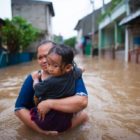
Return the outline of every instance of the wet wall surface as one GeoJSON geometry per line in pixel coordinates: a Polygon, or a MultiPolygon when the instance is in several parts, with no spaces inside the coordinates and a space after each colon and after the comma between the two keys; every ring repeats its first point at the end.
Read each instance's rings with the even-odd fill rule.
{"type": "Polygon", "coordinates": [[[47,137],[39,134],[33,131],[29,128],[24,125],[14,114],[14,104],[21,86],[26,76],[31,72],[39,68],[36,63],[36,61],[0,69],[0,140],[63,140],[140,140],[140,65],[138,64],[123,63],[119,61],[115,61],[107,59],[95,58],[90,57],[76,56],[75,60],[79,67],[83,67],[87,70],[83,73],[83,77],[89,96],[88,100],[89,100],[88,106],[85,110],[89,116],[89,121],[83,125],[58,136],[49,136],[47,137]]]}

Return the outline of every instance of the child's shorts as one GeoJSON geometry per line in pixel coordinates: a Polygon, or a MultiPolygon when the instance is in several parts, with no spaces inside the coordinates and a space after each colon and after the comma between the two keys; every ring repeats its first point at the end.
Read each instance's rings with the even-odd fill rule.
{"type": "Polygon", "coordinates": [[[39,117],[36,106],[35,108],[32,108],[30,112],[31,116],[31,120],[33,120],[41,129],[49,131],[55,131],[62,132],[70,128],[72,123],[71,120],[72,122],[73,113],[66,113],[54,110],[50,110],[46,115],[44,120],[40,120],[39,117]]]}

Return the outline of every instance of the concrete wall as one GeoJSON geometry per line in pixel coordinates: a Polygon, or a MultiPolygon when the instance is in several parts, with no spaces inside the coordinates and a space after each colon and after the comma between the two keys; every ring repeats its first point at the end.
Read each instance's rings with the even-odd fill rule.
{"type": "Polygon", "coordinates": [[[28,5],[14,5],[13,8],[13,16],[20,16],[26,19],[31,23],[32,23],[33,26],[40,29],[44,31],[47,30],[47,24],[46,26],[47,22],[45,9],[45,5],[35,4],[32,4],[28,5]]]}
{"type": "MultiPolygon", "coordinates": [[[[52,31],[52,16],[50,12],[49,8],[47,4],[42,3],[38,4],[40,3],[35,4],[37,3],[33,3],[29,2],[31,3],[14,4],[12,4],[12,14],[13,18],[15,16],[20,16],[24,18],[35,27],[42,31],[42,35],[43,35],[41,40],[46,39],[52,39],[53,34],[52,31]]],[[[32,52],[36,52],[36,47],[35,47],[37,43],[35,43],[31,45],[26,51],[32,52]]]]}

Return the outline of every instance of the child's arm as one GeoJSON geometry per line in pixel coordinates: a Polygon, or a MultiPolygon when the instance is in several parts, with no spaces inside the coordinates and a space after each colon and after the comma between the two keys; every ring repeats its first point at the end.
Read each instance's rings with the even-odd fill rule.
{"type": "Polygon", "coordinates": [[[38,82],[39,84],[39,78],[40,74],[39,76],[38,72],[34,72],[32,75],[33,81],[33,88],[38,82]]]}

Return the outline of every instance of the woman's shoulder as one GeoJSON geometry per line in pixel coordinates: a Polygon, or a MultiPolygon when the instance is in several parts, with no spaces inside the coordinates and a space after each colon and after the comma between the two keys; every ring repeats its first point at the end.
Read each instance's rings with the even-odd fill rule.
{"type": "Polygon", "coordinates": [[[33,76],[33,75],[38,73],[38,71],[33,71],[32,73],[31,71],[31,76],[33,76]]]}
{"type": "Polygon", "coordinates": [[[32,76],[31,72],[30,74],[26,75],[25,79],[26,81],[34,79],[32,77],[32,76]]]}
{"type": "Polygon", "coordinates": [[[36,74],[40,74],[41,72],[41,70],[37,70],[30,73],[32,74],[30,74],[33,78],[36,74]]]}

